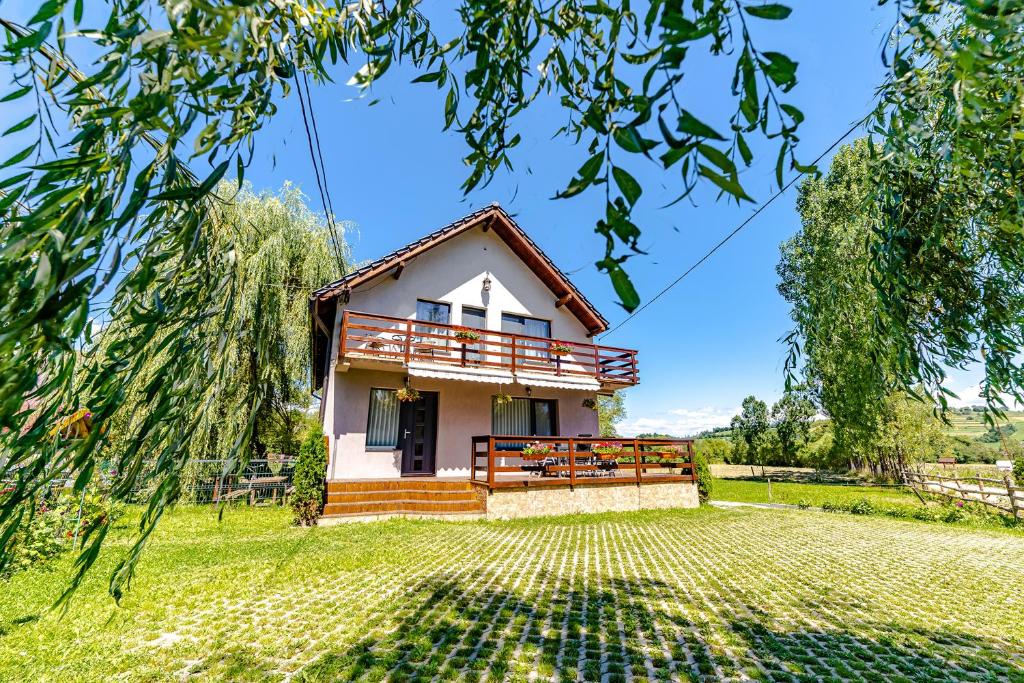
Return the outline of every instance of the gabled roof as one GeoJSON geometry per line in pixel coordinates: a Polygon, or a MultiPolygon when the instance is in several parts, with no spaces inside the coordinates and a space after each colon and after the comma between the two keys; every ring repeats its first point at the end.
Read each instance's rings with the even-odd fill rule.
{"type": "Polygon", "coordinates": [[[370,281],[396,268],[402,267],[417,256],[469,230],[481,226],[486,230],[493,230],[554,294],[558,303],[565,306],[581,322],[591,335],[599,334],[608,328],[608,322],[564,274],[496,202],[443,227],[438,230],[352,272],[312,293],[311,298],[323,301],[331,299],[370,281]]]}

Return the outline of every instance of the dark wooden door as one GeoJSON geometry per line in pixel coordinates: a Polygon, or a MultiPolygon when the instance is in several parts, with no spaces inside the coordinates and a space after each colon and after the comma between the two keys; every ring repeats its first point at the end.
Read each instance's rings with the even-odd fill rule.
{"type": "Polygon", "coordinates": [[[402,447],[401,475],[406,476],[427,476],[435,474],[436,464],[436,448],[438,405],[438,394],[433,392],[420,392],[420,399],[414,402],[401,403],[399,421],[400,439],[402,447]]]}

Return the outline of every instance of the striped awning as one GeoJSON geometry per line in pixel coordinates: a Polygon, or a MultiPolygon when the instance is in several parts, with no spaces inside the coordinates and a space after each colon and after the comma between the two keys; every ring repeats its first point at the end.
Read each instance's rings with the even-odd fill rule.
{"type": "Polygon", "coordinates": [[[408,367],[408,372],[410,376],[480,382],[485,383],[510,384],[514,382],[514,377],[511,372],[495,368],[477,367],[466,367],[435,364],[419,363],[412,362],[408,367]]]}
{"type": "Polygon", "coordinates": [[[557,375],[533,373],[517,373],[516,382],[525,386],[578,390],[592,392],[600,389],[601,385],[595,378],[581,375],[557,375]]]}

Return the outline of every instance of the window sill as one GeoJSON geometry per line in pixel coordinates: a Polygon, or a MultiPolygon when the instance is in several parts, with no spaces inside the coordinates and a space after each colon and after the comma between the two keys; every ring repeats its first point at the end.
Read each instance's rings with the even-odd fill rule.
{"type": "Polygon", "coordinates": [[[400,450],[397,446],[393,447],[383,446],[366,446],[365,448],[366,452],[385,452],[392,453],[396,451],[400,450]]]}

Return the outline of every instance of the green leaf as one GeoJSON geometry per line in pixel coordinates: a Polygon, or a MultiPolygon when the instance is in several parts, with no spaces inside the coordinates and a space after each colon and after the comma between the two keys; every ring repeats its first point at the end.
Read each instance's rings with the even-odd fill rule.
{"type": "Polygon", "coordinates": [[[413,79],[412,79],[411,83],[422,83],[439,81],[442,77],[442,71],[438,71],[425,73],[413,79]]]}
{"type": "Polygon", "coordinates": [[[646,139],[639,135],[634,127],[630,126],[625,126],[614,129],[613,138],[618,145],[626,151],[633,153],[645,153],[649,150],[657,146],[656,142],[646,139]]]}
{"type": "Polygon", "coordinates": [[[607,271],[614,289],[620,300],[620,305],[628,312],[632,312],[639,306],[640,298],[629,276],[620,264],[609,258],[602,260],[597,266],[607,271]]]}
{"type": "Polygon", "coordinates": [[[745,200],[752,202],[754,201],[743,189],[736,178],[728,178],[716,172],[703,164],[699,164],[699,173],[710,180],[723,191],[737,199],[737,201],[745,200]]]}
{"type": "Polygon", "coordinates": [[[796,75],[797,63],[784,54],[776,52],[763,52],[762,55],[767,61],[761,60],[762,67],[770,79],[782,88],[784,92],[788,92],[797,82],[796,75]]]}
{"type": "Polygon", "coordinates": [[[699,144],[697,147],[698,151],[707,159],[720,168],[724,173],[735,174],[736,170],[735,164],[725,153],[718,149],[707,144],[699,144]]]}
{"type": "Polygon", "coordinates": [[[12,92],[0,99],[0,102],[5,102],[12,101],[21,97],[28,93],[32,90],[32,86],[25,86],[12,92]]]}
{"type": "Polygon", "coordinates": [[[726,139],[714,129],[701,121],[685,110],[681,110],[681,114],[677,123],[677,128],[680,132],[702,138],[720,140],[726,139]]]}
{"type": "Polygon", "coordinates": [[[771,20],[784,20],[790,15],[792,11],[790,7],[777,3],[769,3],[764,5],[748,6],[744,8],[747,13],[754,17],[771,20]]]}
{"type": "Polygon", "coordinates": [[[38,143],[34,142],[23,150],[10,158],[1,165],[0,168],[6,168],[17,164],[29,157],[36,147],[38,143]]]}
{"type": "Polygon", "coordinates": [[[34,113],[7,129],[2,135],[5,136],[23,130],[32,124],[38,116],[34,113]]]}
{"type": "Polygon", "coordinates": [[[635,205],[642,193],[642,189],[640,185],[633,176],[623,169],[617,166],[612,166],[612,174],[616,183],[630,205],[635,205]]]}

